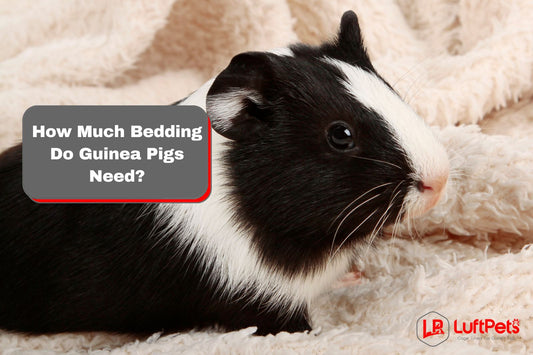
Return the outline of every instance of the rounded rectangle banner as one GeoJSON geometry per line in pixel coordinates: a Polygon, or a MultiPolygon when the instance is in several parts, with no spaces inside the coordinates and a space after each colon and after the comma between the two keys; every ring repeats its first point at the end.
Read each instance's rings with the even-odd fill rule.
{"type": "Polygon", "coordinates": [[[98,203],[131,202],[201,202],[209,196],[211,184],[211,138],[210,123],[204,110],[196,106],[32,106],[23,115],[23,142],[22,146],[23,188],[27,195],[38,203],[60,203],[93,202],[98,203]]]}

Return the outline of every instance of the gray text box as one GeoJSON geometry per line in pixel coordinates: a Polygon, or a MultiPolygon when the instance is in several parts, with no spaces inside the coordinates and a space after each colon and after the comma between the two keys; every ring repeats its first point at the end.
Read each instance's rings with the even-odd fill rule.
{"type": "Polygon", "coordinates": [[[23,188],[28,196],[38,202],[198,202],[206,198],[210,189],[210,143],[210,127],[205,111],[195,106],[33,106],[26,111],[23,118],[23,188]]]}

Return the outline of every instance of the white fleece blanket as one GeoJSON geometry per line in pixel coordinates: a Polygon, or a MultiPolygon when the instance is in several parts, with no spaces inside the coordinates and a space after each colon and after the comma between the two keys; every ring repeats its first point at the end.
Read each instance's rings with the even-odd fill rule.
{"type": "Polygon", "coordinates": [[[299,333],[262,337],[251,336],[253,328],[230,333],[198,331],[146,338],[97,333],[27,336],[0,331],[0,353],[13,354],[93,353],[97,354],[200,353],[357,353],[372,354],[405,353],[480,354],[495,351],[514,354],[533,353],[533,248],[528,245],[533,242],[533,2],[529,0],[395,0],[372,1],[284,0],[203,1],[197,0],[81,1],[21,0],[0,2],[0,150],[20,140],[22,112],[34,104],[169,104],[191,92],[227,65],[232,56],[242,51],[275,48],[297,41],[315,44],[335,35],[342,12],[351,8],[358,14],[368,51],[378,71],[436,130],[449,152],[453,174],[445,197],[428,215],[394,230],[396,237],[386,239],[378,249],[364,255],[357,268],[364,274],[359,285],[335,290],[319,298],[311,308],[315,330],[310,334],[299,333]],[[438,311],[452,322],[449,340],[436,347],[429,347],[416,338],[416,320],[429,311],[438,311]],[[453,324],[489,318],[497,322],[518,319],[520,332],[503,338],[494,332],[461,337],[453,332],[453,324]]]}

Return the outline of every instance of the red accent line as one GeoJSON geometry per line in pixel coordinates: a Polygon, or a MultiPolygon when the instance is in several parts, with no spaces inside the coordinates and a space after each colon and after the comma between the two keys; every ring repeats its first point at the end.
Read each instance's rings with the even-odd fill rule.
{"type": "Polygon", "coordinates": [[[209,117],[207,117],[208,121],[208,186],[206,192],[201,197],[194,199],[32,199],[32,200],[39,203],[185,203],[185,202],[189,203],[202,202],[206,200],[211,193],[212,177],[211,165],[212,155],[211,151],[212,145],[212,140],[211,123],[209,117]]]}

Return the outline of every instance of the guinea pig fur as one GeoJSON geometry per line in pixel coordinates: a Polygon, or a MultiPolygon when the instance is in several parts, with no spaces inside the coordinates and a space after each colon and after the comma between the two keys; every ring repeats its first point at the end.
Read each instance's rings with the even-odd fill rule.
{"type": "Polygon", "coordinates": [[[308,310],[310,302],[349,269],[359,250],[371,244],[385,226],[403,218],[422,214],[438,202],[448,179],[448,156],[424,122],[375,71],[365,51],[356,15],[350,11],[343,14],[337,39],[316,47],[299,44],[268,52],[249,52],[236,55],[226,69],[177,105],[198,105],[207,111],[213,130],[212,194],[205,202],[184,204],[36,204],[27,197],[21,187],[21,145],[12,148],[0,155],[0,328],[33,333],[97,330],[123,332],[175,331],[217,325],[227,331],[257,325],[257,334],[311,330],[308,310]]]}

